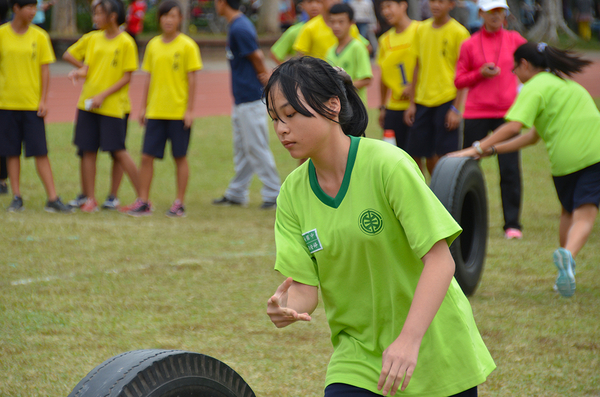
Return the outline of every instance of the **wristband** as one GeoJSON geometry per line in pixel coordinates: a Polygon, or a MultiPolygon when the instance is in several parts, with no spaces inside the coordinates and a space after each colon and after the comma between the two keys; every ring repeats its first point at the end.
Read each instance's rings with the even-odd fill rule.
{"type": "Polygon", "coordinates": [[[491,155],[493,156],[497,154],[497,151],[495,147],[493,146],[490,147],[491,151],[491,155]]]}
{"type": "Polygon", "coordinates": [[[453,105],[451,105],[450,108],[450,110],[454,112],[460,116],[462,116],[461,112],[453,105]]]}
{"type": "Polygon", "coordinates": [[[475,141],[472,146],[476,151],[479,155],[483,155],[484,154],[484,150],[481,147],[480,141],[475,141]]]}
{"type": "Polygon", "coordinates": [[[379,107],[380,112],[382,110],[386,110],[386,106],[385,105],[382,105],[380,106],[379,107]]]}

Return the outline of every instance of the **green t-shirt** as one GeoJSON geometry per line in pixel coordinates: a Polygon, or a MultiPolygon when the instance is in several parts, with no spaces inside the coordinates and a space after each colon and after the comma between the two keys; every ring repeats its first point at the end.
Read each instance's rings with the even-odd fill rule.
{"type": "MultiPolygon", "coordinates": [[[[450,244],[462,230],[425,183],[423,176],[413,160],[399,148],[378,140],[352,137],[343,183],[336,197],[330,197],[321,190],[311,161],[306,162],[290,174],[282,186],[278,201],[275,229],[277,252],[275,269],[301,283],[320,287],[334,349],[327,371],[326,384],[345,383],[381,394],[376,388],[381,369],[383,352],[399,335],[408,313],[423,266],[421,259],[437,241],[444,239],[450,244]]],[[[454,278],[443,302],[423,339],[413,377],[403,396],[444,397],[461,392],[482,383],[495,365],[478,332],[469,302],[454,278]]]]}
{"type": "MultiPolygon", "coordinates": [[[[331,65],[343,68],[354,81],[373,77],[369,55],[367,48],[362,43],[353,38],[339,54],[336,52],[338,47],[336,44],[327,51],[326,59],[331,65]]],[[[366,87],[363,87],[358,90],[359,94],[365,105],[367,104],[367,91],[366,87]]]]}
{"type": "Polygon", "coordinates": [[[305,22],[300,22],[293,25],[286,30],[282,35],[274,44],[271,48],[271,51],[276,58],[281,62],[285,61],[288,56],[292,56],[296,53],[293,49],[293,45],[297,37],[305,22]]]}
{"type": "Polygon", "coordinates": [[[537,132],[546,145],[551,163],[551,172],[553,176],[563,176],[580,170],[594,164],[600,162],[600,113],[589,93],[580,85],[572,80],[564,79],[547,72],[540,72],[525,83],[515,102],[504,118],[510,121],[518,121],[528,128],[535,126],[537,132]]]}

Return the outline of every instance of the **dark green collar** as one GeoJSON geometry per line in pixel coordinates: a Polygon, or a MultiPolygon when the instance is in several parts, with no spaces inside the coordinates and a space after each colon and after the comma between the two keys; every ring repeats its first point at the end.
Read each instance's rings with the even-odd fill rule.
{"type": "Polygon", "coordinates": [[[333,208],[338,208],[347,193],[354,164],[356,159],[360,138],[356,137],[350,136],[351,142],[344,177],[340,188],[335,198],[333,198],[325,193],[321,188],[318,182],[315,168],[312,160],[309,160],[309,180],[313,192],[322,203],[333,208]]]}

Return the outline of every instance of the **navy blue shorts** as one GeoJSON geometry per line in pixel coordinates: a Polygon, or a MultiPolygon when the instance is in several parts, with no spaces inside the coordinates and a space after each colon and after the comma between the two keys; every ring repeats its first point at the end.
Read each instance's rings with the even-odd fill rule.
{"type": "Polygon", "coordinates": [[[13,156],[20,156],[22,152],[22,145],[25,144],[25,157],[40,156],[44,156],[48,154],[44,119],[37,116],[37,111],[0,110],[0,156],[10,157],[13,156]]]}
{"type": "Polygon", "coordinates": [[[99,150],[110,152],[125,150],[125,137],[126,131],[124,119],[107,116],[85,111],[78,110],[74,142],[80,151],[85,152],[95,152],[99,150]]]}
{"type": "Polygon", "coordinates": [[[159,159],[163,158],[167,140],[171,141],[172,154],[174,158],[186,157],[190,139],[190,128],[185,128],[183,120],[167,120],[147,119],[146,130],[143,145],[143,153],[159,159]]]}
{"type": "Polygon", "coordinates": [[[597,208],[600,203],[600,163],[597,163],[576,172],[562,176],[557,176],[553,177],[554,182],[557,194],[562,206],[568,213],[572,213],[576,209],[585,204],[594,204],[597,208]]]}
{"type": "Polygon", "coordinates": [[[393,130],[395,134],[396,142],[398,147],[405,149],[408,136],[409,127],[405,124],[403,119],[404,115],[404,111],[392,110],[386,109],[384,119],[384,130],[393,130]]]}
{"type": "Polygon", "coordinates": [[[451,101],[435,107],[429,107],[417,105],[415,120],[409,131],[406,149],[407,153],[414,157],[423,157],[430,158],[435,155],[442,156],[446,154],[459,149],[459,129],[447,130],[445,126],[445,121],[446,115],[452,105],[451,101]]]}
{"type": "MultiPolygon", "coordinates": [[[[125,141],[126,139],[128,126],[128,122],[130,114],[128,113],[124,116],[123,120],[125,131],[125,141]]],[[[80,149],[78,149],[77,152],[77,156],[81,158],[83,155],[83,151],[80,149]]],[[[113,156],[113,154],[111,151],[111,156],[113,156]]]]}
{"type": "MultiPolygon", "coordinates": [[[[380,397],[381,395],[372,392],[368,390],[345,384],[339,383],[334,383],[327,386],[325,390],[325,397],[376,397],[374,396],[380,397]]],[[[448,397],[477,397],[477,387],[475,387],[470,389],[454,395],[448,397]]],[[[397,395],[402,395],[402,393],[397,393],[397,395]]]]}

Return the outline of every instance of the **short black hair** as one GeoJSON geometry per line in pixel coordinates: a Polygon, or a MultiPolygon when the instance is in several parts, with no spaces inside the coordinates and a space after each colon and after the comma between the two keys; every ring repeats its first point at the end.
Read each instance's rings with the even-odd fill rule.
{"type": "Polygon", "coordinates": [[[116,12],[117,18],[117,25],[121,25],[125,23],[126,17],[125,8],[121,0],[100,0],[95,7],[101,6],[108,16],[109,15],[116,12]]]}
{"type": "Polygon", "coordinates": [[[225,0],[228,6],[235,10],[239,10],[240,6],[240,0],[225,0]]]}
{"type": "Polygon", "coordinates": [[[32,5],[37,5],[37,1],[35,0],[10,0],[9,4],[11,9],[16,5],[17,5],[21,8],[25,6],[32,5]]]}
{"type": "Polygon", "coordinates": [[[157,15],[159,20],[164,15],[170,12],[173,8],[177,8],[181,16],[182,14],[183,16],[182,9],[180,3],[175,0],[165,0],[160,3],[157,10],[157,15]]]}
{"type": "Polygon", "coordinates": [[[339,4],[334,4],[330,9],[329,11],[330,15],[337,15],[345,13],[348,15],[350,21],[354,21],[354,12],[351,6],[345,3],[337,3],[339,4]]]}

